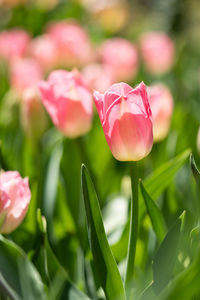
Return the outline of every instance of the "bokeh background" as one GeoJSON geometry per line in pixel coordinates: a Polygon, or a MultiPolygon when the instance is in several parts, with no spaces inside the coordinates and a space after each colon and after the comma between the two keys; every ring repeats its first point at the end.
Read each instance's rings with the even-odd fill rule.
{"type": "MultiPolygon", "coordinates": [[[[127,81],[133,87],[142,80],[147,86],[159,81],[167,85],[171,92],[174,100],[174,109],[171,121],[171,126],[167,137],[159,143],[155,143],[149,156],[139,163],[139,174],[141,178],[145,178],[163,164],[189,148],[193,153],[198,166],[200,163],[200,149],[198,150],[197,134],[200,123],[200,3],[196,0],[170,0],[100,1],[64,1],[54,0],[48,1],[42,0],[28,1],[0,0],[0,33],[15,28],[20,28],[26,31],[33,39],[46,32],[49,23],[64,20],[74,20],[87,31],[93,48],[98,52],[102,42],[113,37],[121,37],[129,40],[137,47],[139,58],[139,68],[135,77],[127,81]],[[142,34],[151,31],[161,31],[167,33],[175,43],[175,56],[173,67],[165,75],[152,75],[145,68],[142,58],[139,43],[142,34]]],[[[33,249],[37,248],[36,220],[35,215],[36,207],[40,207],[47,220],[49,239],[53,249],[61,263],[67,270],[72,280],[84,291],[84,285],[79,266],[84,259],[81,249],[84,243],[82,240],[81,225],[85,217],[84,213],[80,214],[81,208],[80,202],[75,200],[80,198],[80,170],[81,162],[85,162],[93,174],[95,185],[100,198],[100,202],[110,242],[114,244],[119,237],[126,222],[128,213],[128,200],[130,196],[130,182],[128,164],[119,162],[114,159],[107,145],[99,119],[95,109],[92,128],[88,134],[78,139],[67,139],[55,128],[46,112],[40,117],[34,119],[41,131],[38,135],[29,132],[23,121],[22,100],[18,94],[13,89],[8,61],[1,59],[0,64],[0,152],[1,168],[20,171],[20,175],[29,177],[32,194],[31,205],[27,216],[20,228],[9,236],[28,253],[33,249]]],[[[189,164],[185,164],[176,176],[171,185],[166,188],[158,201],[168,226],[186,209],[191,223],[195,209],[194,203],[197,198],[193,179],[189,164]]],[[[140,291],[151,279],[150,264],[153,254],[154,243],[148,243],[154,234],[151,230],[149,234],[149,219],[146,215],[141,226],[137,258],[137,273],[140,291]],[[145,277],[142,271],[147,269],[145,277]]],[[[83,67],[75,64],[69,68],[61,63],[60,67],[70,70],[74,66],[81,71],[83,67]]],[[[40,261],[35,254],[33,261],[37,267],[40,261]]],[[[42,77],[46,79],[50,70],[44,70],[42,77]]]]}

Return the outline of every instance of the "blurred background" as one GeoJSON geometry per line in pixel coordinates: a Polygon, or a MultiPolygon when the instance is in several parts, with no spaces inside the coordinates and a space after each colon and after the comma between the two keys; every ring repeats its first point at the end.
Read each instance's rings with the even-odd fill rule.
{"type": "MultiPolygon", "coordinates": [[[[134,86],[143,81],[149,87],[159,82],[167,86],[173,100],[173,112],[170,116],[170,127],[164,137],[155,142],[151,154],[139,163],[139,174],[143,178],[167,161],[188,148],[193,152],[196,162],[200,166],[200,135],[198,131],[200,123],[200,2],[196,0],[137,0],[133,1],[101,0],[64,1],[54,0],[0,0],[0,155],[2,169],[18,170],[22,176],[29,176],[32,193],[32,203],[27,217],[20,231],[13,232],[11,237],[28,252],[35,247],[36,239],[35,235],[34,218],[35,207],[39,207],[47,219],[50,242],[57,256],[68,271],[72,279],[81,286],[82,282],[78,275],[77,259],[83,259],[79,252],[81,243],[81,223],[85,216],[80,216],[80,204],[78,200],[80,193],[80,165],[83,160],[91,170],[100,199],[107,231],[111,242],[114,243],[119,236],[110,233],[121,232],[127,217],[128,199],[130,195],[130,182],[127,165],[114,160],[106,142],[95,107],[92,128],[84,137],[76,139],[65,138],[53,125],[40,100],[40,96],[37,86],[39,80],[46,79],[51,71],[57,68],[69,70],[76,68],[81,72],[91,90],[97,89],[103,92],[114,82],[124,81],[134,86]],[[164,34],[164,42],[159,41],[155,64],[154,57],[150,63],[144,54],[152,50],[157,43],[155,35],[151,46],[145,48],[146,34],[154,32],[164,34]],[[115,38],[123,38],[135,48],[130,50],[133,60],[127,62],[122,60],[130,53],[125,46],[121,48],[121,43],[111,44],[112,50],[121,49],[122,67],[120,67],[121,58],[119,53],[112,54],[105,44],[115,38]],[[65,260],[66,252],[70,256],[70,260],[65,260]],[[21,34],[14,34],[13,30],[19,30],[21,34]],[[72,24],[69,30],[66,24],[72,24]],[[165,52],[169,45],[169,53],[165,52]],[[115,55],[114,62],[110,63],[115,55]],[[70,50],[66,45],[70,44],[70,50]]],[[[193,179],[188,165],[185,165],[179,172],[171,186],[167,188],[159,199],[161,209],[168,225],[186,208],[191,218],[195,208],[192,204],[192,199],[196,199],[193,179]]],[[[147,238],[150,219],[146,218],[141,228],[139,245],[140,249],[137,260],[138,270],[138,277],[142,277],[139,270],[149,266],[152,256],[152,251],[147,258],[144,249],[149,248],[147,238]]]]}

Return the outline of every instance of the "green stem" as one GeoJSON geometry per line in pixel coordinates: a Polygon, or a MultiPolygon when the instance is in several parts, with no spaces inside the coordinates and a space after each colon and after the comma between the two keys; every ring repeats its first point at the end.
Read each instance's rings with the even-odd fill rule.
{"type": "Polygon", "coordinates": [[[125,280],[125,285],[128,296],[130,293],[130,289],[132,285],[133,281],[134,269],[136,246],[138,234],[138,209],[139,211],[138,202],[138,180],[137,163],[135,162],[131,162],[130,165],[131,185],[132,194],[131,197],[131,210],[130,221],[129,240],[128,251],[127,260],[127,264],[125,280]]]}

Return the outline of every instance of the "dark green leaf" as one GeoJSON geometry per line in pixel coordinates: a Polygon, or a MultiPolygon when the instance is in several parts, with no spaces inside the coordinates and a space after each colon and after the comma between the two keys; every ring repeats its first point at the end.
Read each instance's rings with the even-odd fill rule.
{"type": "Polygon", "coordinates": [[[177,260],[177,253],[179,244],[182,222],[183,224],[184,219],[185,218],[179,217],[176,221],[175,223],[169,231],[158,249],[153,261],[153,270],[154,288],[157,294],[158,293],[168,284],[168,283],[172,276],[176,260],[177,260]]]}
{"type": "Polygon", "coordinates": [[[151,220],[152,226],[157,237],[160,242],[162,241],[166,233],[166,227],[165,222],[163,218],[162,214],[160,210],[156,204],[152,199],[145,189],[142,183],[142,181],[140,181],[140,186],[142,195],[147,209],[148,214],[151,220]]]}
{"type": "Polygon", "coordinates": [[[0,281],[1,286],[3,286],[5,291],[8,291],[7,295],[14,299],[22,299],[26,300],[41,299],[45,299],[44,287],[39,274],[33,265],[28,259],[22,250],[17,245],[1,236],[0,237],[0,270],[1,274],[0,281]]]}
{"type": "Polygon", "coordinates": [[[125,293],[123,283],[116,263],[107,240],[103,224],[102,217],[97,196],[95,190],[95,189],[89,174],[85,166],[82,164],[82,187],[86,213],[87,219],[88,233],[89,241],[94,260],[95,271],[96,271],[99,280],[108,300],[126,300],[125,293]]]}

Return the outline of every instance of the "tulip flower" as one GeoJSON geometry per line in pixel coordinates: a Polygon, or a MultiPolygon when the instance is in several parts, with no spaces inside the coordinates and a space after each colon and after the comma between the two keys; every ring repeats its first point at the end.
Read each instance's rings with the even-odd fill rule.
{"type": "Polygon", "coordinates": [[[113,84],[104,94],[102,94],[96,91],[94,94],[95,103],[97,108],[104,132],[107,141],[113,155],[117,160],[124,161],[138,161],[148,155],[151,150],[153,142],[151,112],[147,96],[146,86],[142,83],[134,89],[127,84],[123,83],[113,84]]]}
{"type": "Polygon", "coordinates": [[[11,30],[6,30],[1,32],[0,35],[0,57],[4,59],[9,62],[14,59],[24,56],[27,50],[30,41],[30,37],[29,36],[24,30],[20,29],[13,29],[11,30]]]}
{"type": "Polygon", "coordinates": [[[16,229],[20,224],[24,218],[26,214],[28,207],[30,201],[31,195],[28,182],[28,178],[22,179],[20,175],[17,171],[9,171],[5,172],[0,172],[0,221],[1,219],[0,233],[9,233],[16,229]]]}
{"type": "Polygon", "coordinates": [[[37,87],[38,83],[42,78],[42,72],[41,68],[39,64],[36,60],[29,58],[22,58],[24,59],[20,59],[16,60],[11,64],[10,69],[11,84],[12,88],[16,91],[21,95],[26,88],[33,87],[37,87]]]}
{"type": "Polygon", "coordinates": [[[32,139],[40,137],[41,135],[45,130],[47,126],[47,118],[46,113],[41,100],[40,97],[38,89],[29,87],[25,90],[24,91],[22,95],[22,101],[20,102],[21,108],[21,123],[24,130],[27,135],[32,139]]]}
{"type": "Polygon", "coordinates": [[[114,74],[117,80],[124,80],[124,81],[133,79],[135,76],[137,72],[138,68],[138,56],[137,51],[135,47],[132,43],[127,40],[120,38],[113,38],[104,42],[101,47],[100,52],[100,56],[102,60],[103,64],[112,69],[112,71],[114,74]]]}
{"type": "Polygon", "coordinates": [[[61,21],[54,23],[50,24],[47,31],[56,44],[59,51],[60,64],[68,67],[74,67],[81,66],[87,63],[91,60],[92,50],[89,38],[87,32],[78,24],[74,22],[70,21],[71,22],[65,21],[61,21]]]}
{"type": "Polygon", "coordinates": [[[83,68],[82,73],[87,83],[91,89],[93,89],[97,90],[101,92],[105,92],[109,87],[111,85],[114,83],[114,75],[111,69],[112,68],[107,68],[106,66],[98,64],[90,64],[83,68]]]}
{"type": "Polygon", "coordinates": [[[40,66],[46,71],[52,69],[57,65],[58,61],[58,50],[56,45],[54,41],[49,35],[45,34],[38,37],[32,40],[30,44],[29,50],[30,54],[35,60],[39,62],[40,66]]]}
{"type": "Polygon", "coordinates": [[[165,34],[166,33],[160,32],[149,32],[151,33],[146,33],[142,35],[140,40],[141,50],[142,55],[146,69],[152,74],[155,75],[161,75],[169,71],[171,68],[174,62],[174,44],[170,37],[165,34]]]}
{"type": "Polygon", "coordinates": [[[171,93],[167,87],[165,85],[161,84],[155,84],[149,87],[148,88],[148,92],[147,90],[149,102],[151,109],[152,113],[153,127],[153,134],[154,140],[155,142],[163,140],[166,136],[169,130],[171,118],[173,110],[173,99],[171,93]]]}
{"type": "Polygon", "coordinates": [[[91,127],[93,111],[92,113],[92,95],[89,89],[85,83],[81,74],[77,71],[68,72],[63,70],[58,70],[52,72],[49,76],[47,81],[43,81],[39,84],[43,103],[51,118],[54,124],[64,135],[68,137],[73,138],[83,135],[89,131],[91,127]]]}

